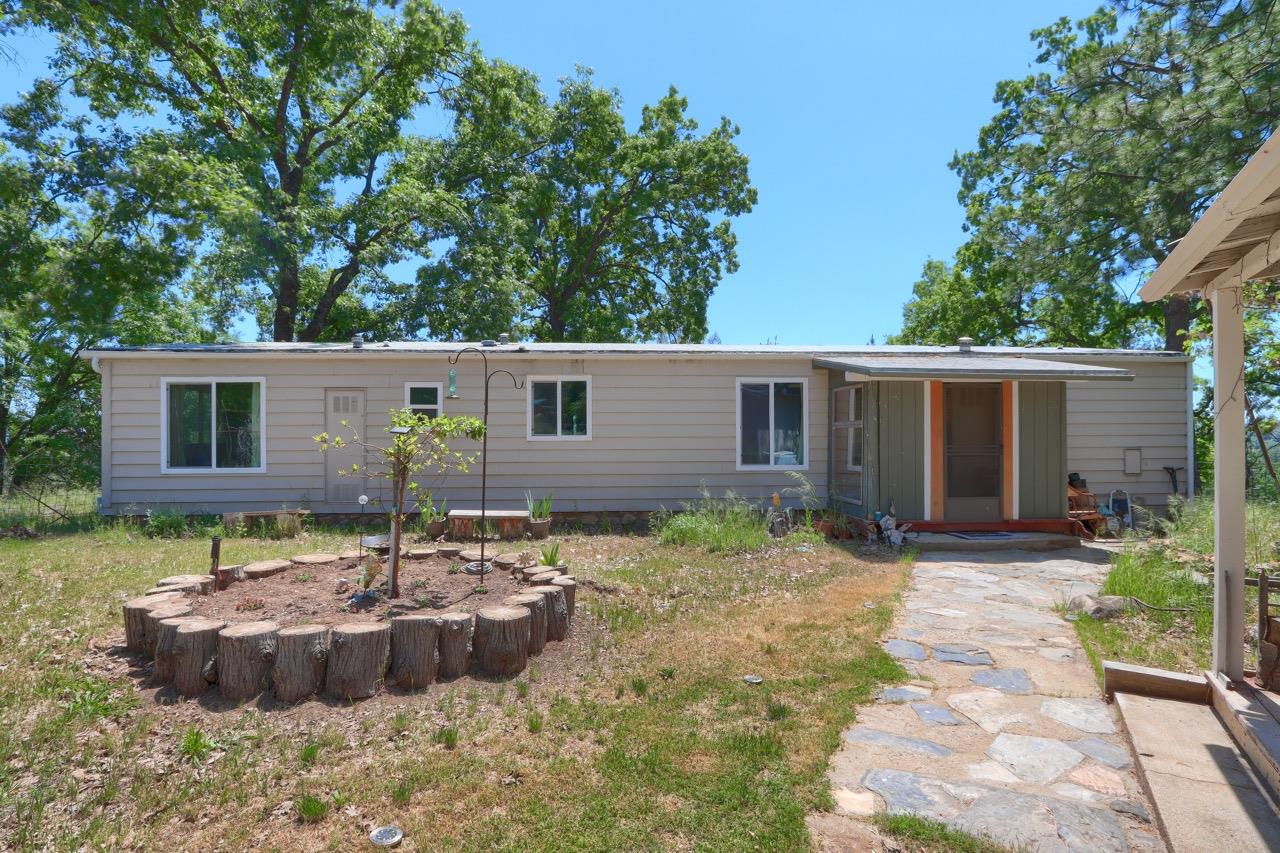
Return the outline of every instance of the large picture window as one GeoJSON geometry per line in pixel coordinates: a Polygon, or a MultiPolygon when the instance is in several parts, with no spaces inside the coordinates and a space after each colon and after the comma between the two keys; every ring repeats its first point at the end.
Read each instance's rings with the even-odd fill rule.
{"type": "Polygon", "coordinates": [[[261,378],[193,379],[162,379],[163,398],[162,425],[162,472],[250,471],[265,471],[263,454],[264,382],[261,378]]]}
{"type": "Polygon", "coordinates": [[[441,413],[442,383],[425,383],[411,382],[405,384],[405,406],[418,414],[424,414],[431,418],[438,417],[441,413]]]}
{"type": "Polygon", "coordinates": [[[833,393],[832,418],[833,465],[832,494],[860,505],[864,502],[865,486],[865,385],[860,383],[836,389],[833,393]]]}
{"type": "Polygon", "coordinates": [[[533,440],[585,440],[591,437],[591,385],[589,376],[573,376],[541,377],[531,376],[526,378],[528,393],[528,439],[533,440]]]}
{"type": "Polygon", "coordinates": [[[807,381],[803,379],[738,379],[737,405],[738,453],[737,466],[740,470],[765,469],[805,470],[807,466],[807,381]]]}

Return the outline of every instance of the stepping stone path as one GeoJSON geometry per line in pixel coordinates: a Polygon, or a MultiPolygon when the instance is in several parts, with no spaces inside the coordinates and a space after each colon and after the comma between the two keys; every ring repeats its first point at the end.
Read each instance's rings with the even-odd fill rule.
{"type": "Polygon", "coordinates": [[[827,828],[880,811],[929,818],[1015,849],[1109,853],[1163,851],[1148,801],[1134,774],[1129,747],[1081,649],[1073,627],[1055,612],[1055,605],[1080,592],[1095,592],[1108,568],[1105,551],[1085,548],[1044,554],[1009,551],[922,555],[913,566],[913,582],[885,650],[911,673],[912,684],[886,686],[871,705],[859,707],[857,722],[846,730],[829,772],[836,814],[812,826],[820,846],[827,828]]]}

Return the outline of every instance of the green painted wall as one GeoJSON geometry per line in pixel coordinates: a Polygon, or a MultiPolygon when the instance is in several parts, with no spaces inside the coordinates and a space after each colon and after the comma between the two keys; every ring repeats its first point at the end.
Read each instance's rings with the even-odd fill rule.
{"type": "Polygon", "coordinates": [[[924,383],[915,381],[886,381],[868,384],[875,390],[873,410],[877,417],[871,433],[874,437],[870,459],[874,461],[871,514],[877,510],[887,512],[892,501],[899,519],[919,519],[924,517],[924,463],[923,455],[924,421],[924,383]]]}
{"type": "Polygon", "coordinates": [[[1022,519],[1066,517],[1066,493],[1067,461],[1065,382],[1024,382],[1018,385],[1019,464],[1019,514],[1022,519]]]}

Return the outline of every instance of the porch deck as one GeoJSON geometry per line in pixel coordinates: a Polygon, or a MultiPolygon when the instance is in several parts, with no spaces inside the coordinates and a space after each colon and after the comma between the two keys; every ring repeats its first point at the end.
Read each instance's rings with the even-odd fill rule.
{"type": "Polygon", "coordinates": [[[964,539],[941,532],[922,532],[912,542],[920,552],[943,551],[986,552],[1013,549],[1038,552],[1080,547],[1081,543],[1079,537],[1043,532],[1012,532],[997,539],[964,539]]]}

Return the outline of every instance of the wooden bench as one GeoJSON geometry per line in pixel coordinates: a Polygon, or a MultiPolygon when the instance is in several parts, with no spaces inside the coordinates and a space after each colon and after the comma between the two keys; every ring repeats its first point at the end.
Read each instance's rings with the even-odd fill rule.
{"type": "Polygon", "coordinates": [[[265,519],[274,519],[278,530],[281,535],[293,535],[301,532],[302,517],[310,514],[310,510],[302,509],[277,509],[273,510],[228,512],[222,514],[223,528],[229,531],[240,526],[250,527],[255,521],[265,519]]]}
{"type": "MultiPolygon", "coordinates": [[[[496,523],[499,537],[505,539],[517,539],[524,535],[530,514],[527,510],[486,510],[485,515],[486,521],[496,523]]],[[[458,541],[476,537],[476,523],[481,517],[481,510],[465,510],[455,509],[448,512],[451,540],[458,541]]]]}

